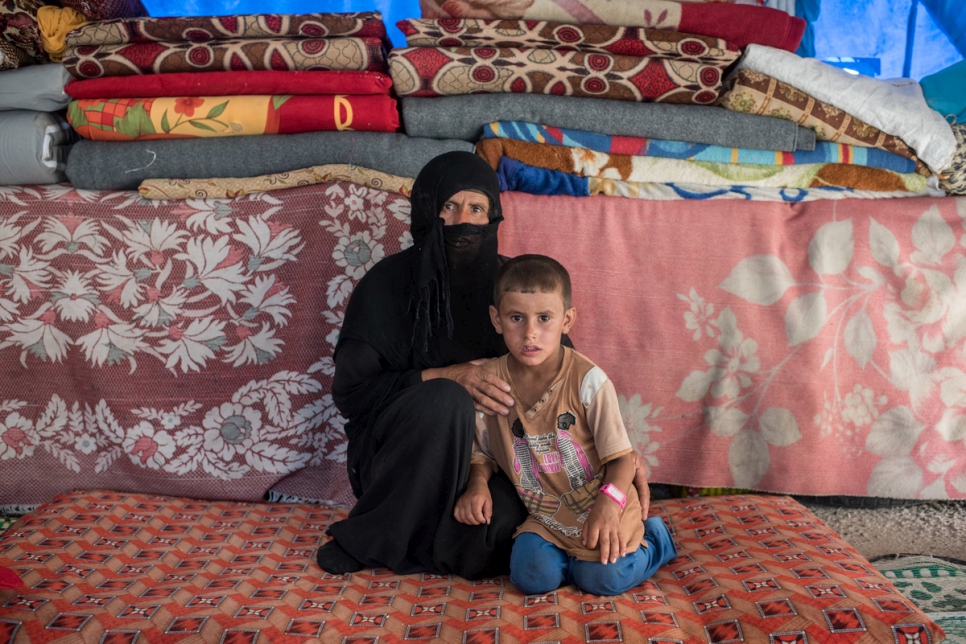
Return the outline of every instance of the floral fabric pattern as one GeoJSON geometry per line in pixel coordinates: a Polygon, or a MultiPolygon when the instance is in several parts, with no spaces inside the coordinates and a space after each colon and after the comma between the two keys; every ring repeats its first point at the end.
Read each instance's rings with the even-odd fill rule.
{"type": "Polygon", "coordinates": [[[408,47],[517,47],[561,49],[643,57],[680,58],[727,66],[739,58],[741,52],[721,39],[666,30],[604,25],[584,25],[542,21],[445,20],[409,19],[396,23],[406,37],[408,47]]]}
{"type": "Polygon", "coordinates": [[[521,48],[465,47],[442,48],[421,47],[393,50],[389,56],[390,71],[396,92],[401,96],[431,97],[480,93],[530,93],[613,99],[617,100],[707,104],[713,103],[719,95],[724,66],[690,60],[627,56],[577,51],[521,48]]]}
{"type": "Polygon", "coordinates": [[[347,130],[393,132],[399,128],[399,116],[395,100],[385,95],[344,96],[229,95],[225,96],[169,96],[152,98],[80,99],[68,104],[67,118],[73,128],[83,137],[90,140],[121,141],[175,138],[198,138],[347,130]]]}
{"type": "Polygon", "coordinates": [[[383,46],[380,40],[372,38],[333,38],[329,39],[292,39],[230,40],[198,43],[184,42],[157,42],[114,45],[85,45],[66,48],[62,62],[76,79],[186,72],[249,70],[297,71],[308,70],[329,70],[386,71],[383,46]]]}
{"type": "Polygon", "coordinates": [[[361,276],[380,258],[403,247],[410,205],[404,196],[350,183],[332,182],[229,200],[146,201],[133,192],[90,192],[62,186],[0,188],[0,359],[9,378],[0,397],[0,474],[4,481],[0,503],[38,503],[63,490],[100,483],[158,492],[178,489],[196,496],[258,500],[279,479],[308,465],[325,465],[315,481],[317,494],[345,502],[351,496],[345,478],[343,424],[331,400],[332,353],[348,295],[361,276]]]}
{"type": "Polygon", "coordinates": [[[263,14],[205,17],[194,16],[188,17],[138,18],[146,13],[131,15],[138,19],[121,19],[129,16],[113,16],[116,20],[104,20],[86,25],[72,31],[66,39],[67,46],[123,44],[137,42],[205,42],[241,39],[365,37],[386,39],[386,29],[379,12],[283,14],[263,14]]]}
{"type": "Polygon", "coordinates": [[[37,10],[46,3],[42,0],[0,0],[0,39],[17,48],[25,61],[16,65],[16,56],[8,54],[7,48],[3,48],[4,58],[4,64],[11,68],[27,64],[36,64],[49,62],[43,47],[37,22],[37,10]]]}
{"type": "Polygon", "coordinates": [[[160,200],[183,199],[233,198],[252,194],[333,181],[346,181],[378,190],[392,191],[409,198],[414,179],[390,174],[358,166],[343,164],[326,164],[298,170],[255,177],[234,178],[186,179],[155,179],[143,181],[137,190],[143,198],[160,200]]]}
{"type": "Polygon", "coordinates": [[[815,201],[799,205],[719,201],[712,210],[695,201],[659,202],[588,197],[538,197],[508,191],[502,195],[506,218],[501,227],[501,252],[510,255],[537,252],[568,259],[573,267],[574,305],[585,314],[571,331],[572,342],[611,375],[618,392],[628,401],[625,422],[638,449],[652,457],[650,480],[699,487],[731,487],[800,494],[840,494],[923,499],[966,498],[966,199],[916,198],[874,202],[815,201]],[[604,253],[600,245],[600,229],[610,231],[604,253]]]}

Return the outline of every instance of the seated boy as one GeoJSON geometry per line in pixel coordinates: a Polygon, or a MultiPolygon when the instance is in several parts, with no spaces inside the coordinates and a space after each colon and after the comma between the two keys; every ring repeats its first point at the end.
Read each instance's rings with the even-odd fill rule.
{"type": "Polygon", "coordinates": [[[522,255],[508,261],[496,274],[491,321],[502,336],[510,353],[485,365],[511,386],[515,403],[508,416],[479,416],[468,485],[454,508],[455,519],[472,526],[488,522],[492,506],[487,481],[498,466],[510,477],[531,516],[516,531],[511,557],[511,582],[527,595],[549,593],[565,583],[573,583],[586,592],[597,595],[617,595],[636,586],[677,555],[669,530],[658,516],[641,521],[641,503],[632,482],[634,475],[633,451],[620,415],[616,391],[602,370],[585,357],[560,343],[575,321],[576,311],[571,305],[571,283],[566,269],[554,259],[539,255],[522,255]]]}

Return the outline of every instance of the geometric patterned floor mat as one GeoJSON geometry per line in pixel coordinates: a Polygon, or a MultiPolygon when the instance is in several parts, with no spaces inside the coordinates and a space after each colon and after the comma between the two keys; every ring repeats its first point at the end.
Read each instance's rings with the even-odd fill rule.
{"type": "Polygon", "coordinates": [[[896,588],[942,627],[947,636],[946,644],[966,644],[966,566],[934,557],[916,555],[876,561],[874,565],[896,588]]]}
{"type": "Polygon", "coordinates": [[[21,518],[0,540],[0,564],[16,571],[25,586],[0,592],[0,642],[194,642],[229,643],[319,642],[380,644],[417,640],[472,644],[526,642],[593,642],[805,644],[819,642],[931,644],[942,639],[944,633],[861,556],[805,508],[790,497],[755,495],[676,499],[653,502],[651,512],[666,520],[678,545],[679,557],[639,586],[617,597],[593,597],[568,586],[546,595],[523,596],[503,577],[473,581],[443,575],[400,575],[378,568],[340,577],[323,573],[312,560],[327,525],[345,514],[342,509],[307,504],[218,502],[89,490],[62,495],[21,518]]]}

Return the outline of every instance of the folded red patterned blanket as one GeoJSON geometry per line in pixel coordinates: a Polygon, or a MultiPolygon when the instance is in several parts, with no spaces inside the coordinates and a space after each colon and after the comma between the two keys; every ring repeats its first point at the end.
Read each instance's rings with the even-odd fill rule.
{"type": "Polygon", "coordinates": [[[625,0],[620,2],[609,0],[419,0],[423,18],[523,19],[529,21],[550,20],[570,23],[599,24],[656,28],[721,38],[742,49],[749,43],[762,44],[794,52],[800,43],[806,26],[805,21],[779,10],[765,7],[724,3],[692,3],[667,0],[625,0]]]}
{"type": "Polygon", "coordinates": [[[429,97],[478,93],[530,93],[602,98],[630,101],[711,104],[719,95],[724,66],[684,60],[545,49],[480,47],[476,48],[419,48],[393,49],[389,56],[390,71],[396,92],[401,96],[429,97]]]}
{"type": "Polygon", "coordinates": [[[386,95],[342,96],[234,95],[228,96],[86,99],[73,101],[68,108],[68,121],[81,136],[90,140],[113,141],[258,135],[267,134],[292,134],[305,132],[347,130],[391,132],[399,130],[399,116],[395,100],[386,95]]]}
{"type": "Polygon", "coordinates": [[[518,47],[564,49],[642,57],[679,58],[726,65],[735,62],[742,52],[722,39],[659,29],[587,24],[569,24],[549,21],[481,20],[474,19],[452,20],[406,19],[396,24],[405,35],[408,47],[518,47]]]}
{"type": "Polygon", "coordinates": [[[385,57],[382,41],[377,38],[352,38],[286,39],[238,39],[201,43],[179,42],[156,42],[107,45],[84,45],[66,48],[62,62],[74,77],[80,79],[116,76],[186,72],[249,70],[297,71],[304,70],[352,70],[385,71],[385,57]]]}
{"type": "Polygon", "coordinates": [[[84,80],[71,80],[64,89],[67,94],[75,99],[142,98],[174,96],[279,95],[363,95],[388,94],[392,86],[391,78],[387,74],[365,71],[262,71],[193,72],[143,75],[132,77],[107,77],[84,80]]]}
{"type": "Polygon", "coordinates": [[[121,44],[139,42],[177,42],[181,41],[202,42],[241,39],[361,37],[386,38],[386,30],[380,12],[357,12],[351,13],[267,14],[206,17],[201,16],[121,19],[89,23],[70,32],[65,39],[66,46],[121,44]]]}

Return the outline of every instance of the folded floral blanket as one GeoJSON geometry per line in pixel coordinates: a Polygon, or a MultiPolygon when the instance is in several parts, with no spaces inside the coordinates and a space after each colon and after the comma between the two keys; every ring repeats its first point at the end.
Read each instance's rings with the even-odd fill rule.
{"type": "Polygon", "coordinates": [[[565,49],[641,57],[678,58],[727,65],[736,60],[742,54],[737,48],[718,38],[657,29],[603,25],[570,24],[546,21],[482,20],[475,19],[453,20],[408,19],[397,22],[397,26],[405,34],[408,47],[515,47],[565,49]]]}
{"type": "Polygon", "coordinates": [[[692,61],[544,49],[478,47],[474,48],[426,48],[394,49],[389,56],[390,71],[396,92],[401,96],[431,97],[485,93],[526,93],[616,99],[625,101],[710,104],[718,98],[724,67],[692,61]]]}
{"type": "Polygon", "coordinates": [[[0,71],[4,71],[16,69],[22,66],[28,65],[32,62],[26,53],[18,47],[0,35],[0,71]]]}
{"type": "Polygon", "coordinates": [[[165,73],[128,77],[107,77],[84,80],[72,79],[63,89],[73,99],[145,98],[167,96],[218,96],[247,94],[274,95],[288,94],[297,95],[357,95],[388,94],[392,86],[391,78],[387,74],[365,71],[242,71],[165,73]]]}
{"type": "Polygon", "coordinates": [[[393,175],[363,167],[345,164],[326,164],[282,173],[270,174],[247,178],[171,179],[151,179],[142,182],[138,189],[142,198],[156,200],[226,198],[234,198],[246,195],[333,181],[347,181],[379,190],[384,190],[410,196],[414,179],[393,175]]]}
{"type": "Polygon", "coordinates": [[[419,0],[423,19],[447,18],[510,19],[534,21],[548,20],[568,23],[597,24],[655,28],[721,38],[740,49],[752,42],[794,51],[798,48],[806,25],[805,21],[781,11],[764,7],[719,3],[704,4],[682,3],[665,0],[624,0],[619,2],[610,0],[419,0]]]}
{"type": "Polygon", "coordinates": [[[43,47],[37,20],[37,11],[46,4],[44,0],[4,0],[0,5],[0,39],[19,51],[13,53],[8,46],[1,50],[4,55],[0,65],[0,69],[11,69],[22,65],[48,62],[48,57],[43,47]]]}
{"type": "Polygon", "coordinates": [[[68,107],[67,118],[76,131],[87,140],[122,141],[176,138],[193,138],[297,133],[319,131],[339,131],[343,130],[393,132],[400,128],[396,100],[384,95],[347,96],[235,95],[225,96],[93,99],[74,100],[68,107]]]}
{"type": "Polygon", "coordinates": [[[354,70],[385,71],[385,60],[382,42],[375,38],[333,38],[329,39],[267,39],[215,41],[208,43],[170,42],[137,43],[118,45],[86,45],[67,48],[62,62],[75,78],[82,79],[116,76],[186,72],[249,70],[297,71],[302,70],[354,70]]]}
{"type": "Polygon", "coordinates": [[[825,142],[819,142],[813,151],[795,151],[789,152],[727,147],[703,144],[636,137],[619,136],[512,121],[501,121],[484,125],[483,138],[502,138],[574,148],[584,148],[604,153],[672,158],[719,163],[732,163],[762,165],[795,165],[821,163],[848,164],[881,168],[902,173],[915,172],[916,164],[913,160],[878,149],[825,142]]]}
{"type": "Polygon", "coordinates": [[[380,12],[357,12],[351,13],[268,14],[203,17],[124,18],[90,23],[69,33],[65,41],[66,46],[123,44],[139,42],[208,42],[222,40],[251,39],[359,37],[386,38],[386,30],[380,12]]]}
{"type": "Polygon", "coordinates": [[[758,45],[749,45],[739,64],[739,68],[752,70],[789,84],[814,99],[828,103],[886,133],[897,136],[914,150],[919,158],[938,174],[949,166],[956,148],[956,140],[949,125],[940,114],[928,107],[924,98],[901,91],[889,83],[860,75],[854,75],[814,59],[807,59],[788,52],[758,45]]]}
{"type": "Polygon", "coordinates": [[[477,142],[477,153],[497,170],[500,157],[507,156],[532,166],[576,174],[581,176],[637,182],[686,183],[713,186],[741,185],[754,187],[785,188],[841,187],[884,192],[918,192],[926,188],[926,178],[914,173],[901,174],[877,168],[838,164],[809,164],[786,166],[774,166],[716,163],[657,157],[642,157],[596,152],[591,150],[492,138],[477,142]]]}
{"type": "Polygon", "coordinates": [[[433,98],[402,98],[402,115],[407,134],[418,137],[434,137],[475,141],[481,137],[483,125],[495,121],[522,121],[618,135],[668,139],[734,147],[774,150],[814,149],[815,133],[790,121],[735,112],[707,106],[628,102],[588,98],[575,101],[568,97],[530,94],[482,94],[476,95],[433,98]]]}
{"type": "Polygon", "coordinates": [[[836,142],[852,145],[878,148],[914,160],[921,174],[929,174],[928,168],[918,160],[913,149],[896,136],[887,134],[838,108],[805,94],[788,84],[761,73],[742,69],[728,82],[734,84],[721,97],[719,104],[732,111],[772,117],[793,121],[814,131],[818,140],[836,142]]]}
{"type": "Polygon", "coordinates": [[[942,196],[942,191],[928,185],[919,192],[898,191],[894,192],[871,191],[837,187],[797,188],[766,188],[737,185],[714,186],[680,183],[629,182],[620,180],[582,177],[564,172],[534,167],[507,157],[500,157],[497,173],[502,191],[514,191],[540,195],[592,196],[599,194],[622,197],[653,200],[698,200],[737,199],[751,201],[773,201],[793,203],[823,199],[835,200],[846,199],[875,199],[926,196],[942,196]]]}

